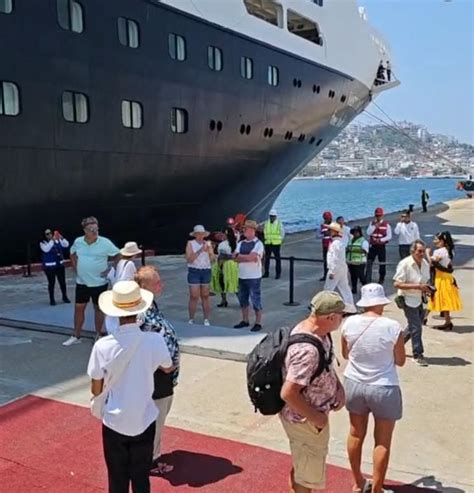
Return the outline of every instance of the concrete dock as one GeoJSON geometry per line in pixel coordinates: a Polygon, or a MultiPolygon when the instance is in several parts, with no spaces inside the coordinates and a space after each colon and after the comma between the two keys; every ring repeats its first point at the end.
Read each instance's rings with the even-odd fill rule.
{"type": "MultiPolygon", "coordinates": [[[[429,242],[437,231],[448,229],[456,240],[455,274],[464,300],[464,312],[454,314],[455,331],[447,333],[425,328],[424,339],[429,368],[416,367],[409,359],[400,372],[404,397],[404,417],[397,426],[388,477],[434,490],[455,493],[474,493],[474,437],[472,424],[474,416],[473,377],[474,287],[474,201],[464,199],[433,207],[428,214],[415,213],[414,219],[419,225],[423,237],[429,242]]],[[[181,379],[168,423],[179,428],[287,452],[287,444],[278,420],[254,414],[246,395],[244,358],[262,335],[228,328],[240,320],[237,299],[231,299],[229,308],[216,309],[217,297],[212,300],[214,306],[211,320],[215,327],[191,326],[187,324],[187,289],[183,256],[167,256],[146,260],[158,266],[165,285],[160,305],[166,315],[177,326],[184,352],[181,379]]],[[[84,372],[92,342],[86,341],[81,345],[65,348],[60,344],[72,325],[72,305],[49,306],[44,276],[38,275],[32,278],[12,277],[0,278],[0,377],[1,385],[0,404],[31,394],[86,406],[89,398],[88,382],[84,372]]],[[[292,325],[307,314],[308,300],[323,286],[318,281],[323,266],[301,262],[296,264],[295,275],[296,281],[295,300],[301,304],[293,307],[282,305],[289,298],[286,263],[281,280],[270,278],[263,281],[264,327],[266,331],[285,325],[292,325]]],[[[343,411],[332,416],[332,435],[330,449],[330,463],[347,467],[345,440],[348,427],[347,413],[343,411]]],[[[320,244],[313,232],[290,235],[284,244],[283,255],[321,259],[320,244]]],[[[403,315],[392,303],[385,313],[403,323],[403,315]]],[[[388,266],[386,290],[392,296],[391,281],[395,266],[388,266]]],[[[368,443],[364,453],[365,471],[370,472],[370,448],[368,443]]],[[[398,259],[397,247],[391,247],[388,261],[396,263],[398,259]]],[[[68,283],[72,299],[74,279],[68,272],[68,283]]],[[[428,325],[441,322],[434,317],[428,325]]],[[[395,217],[386,217],[394,226],[395,217]]],[[[93,327],[89,318],[87,329],[93,327]]],[[[342,373],[344,364],[337,370],[342,373]]]]}

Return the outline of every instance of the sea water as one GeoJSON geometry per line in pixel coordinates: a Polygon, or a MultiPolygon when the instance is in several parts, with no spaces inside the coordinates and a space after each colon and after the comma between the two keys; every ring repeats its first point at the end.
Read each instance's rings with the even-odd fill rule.
{"type": "Polygon", "coordinates": [[[287,232],[294,232],[315,229],[321,222],[322,213],[327,210],[332,212],[334,219],[341,215],[348,221],[364,218],[372,216],[376,207],[382,207],[386,213],[398,211],[405,208],[412,204],[416,207],[421,207],[421,192],[424,188],[430,196],[429,205],[461,197],[462,193],[456,190],[457,179],[407,179],[393,179],[317,180],[293,180],[285,188],[274,204],[287,232]]]}

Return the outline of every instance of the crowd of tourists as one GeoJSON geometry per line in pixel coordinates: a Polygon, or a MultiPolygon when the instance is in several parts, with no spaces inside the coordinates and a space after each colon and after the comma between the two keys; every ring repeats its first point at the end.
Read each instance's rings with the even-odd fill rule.
{"type": "MultiPolygon", "coordinates": [[[[324,289],[313,297],[308,316],[291,329],[280,370],[282,381],[277,394],[282,403],[279,415],[289,442],[293,464],[290,476],[291,491],[298,493],[324,488],[330,414],[345,407],[349,415],[347,450],[353,477],[353,492],[382,493],[395,423],[402,417],[402,399],[396,367],[405,364],[405,343],[411,339],[414,362],[426,367],[422,338],[422,328],[431,312],[441,312],[446,322],[438,329],[452,330],[451,312],[462,309],[459,291],[453,276],[454,243],[448,231],[438,233],[434,239],[434,251],[426,247],[408,209],[403,211],[393,233],[398,236],[399,261],[393,280],[397,293],[395,300],[407,319],[407,328],[382,314],[390,301],[384,294],[386,246],[392,240],[392,229],[379,206],[364,233],[362,226],[347,227],[342,216],[333,221],[330,211],[325,211],[320,231],[324,255],[324,289]],[[373,476],[368,480],[361,474],[361,456],[370,413],[374,418],[373,476]],[[333,368],[334,353],[331,334],[341,326],[342,356],[348,361],[342,383],[333,368]],[[379,283],[372,283],[372,262],[379,260],[379,283]],[[362,284],[360,300],[355,304],[353,295],[358,292],[358,283],[362,284]]],[[[97,339],[92,351],[88,367],[93,397],[91,406],[93,414],[103,422],[102,440],[109,481],[109,491],[126,493],[131,482],[135,492],[150,492],[149,473],[166,474],[173,466],[160,460],[163,426],[171,408],[180,370],[179,342],[174,327],[164,316],[157,303],[163,288],[158,270],[151,266],[135,267],[134,258],[143,253],[134,241],[119,249],[108,239],[99,235],[99,222],[94,216],[82,220],[83,235],[74,240],[70,250],[71,262],[76,275],[73,335],[62,344],[68,346],[80,344],[86,306],[92,300],[97,339]]],[[[234,326],[238,329],[250,327],[250,304],[255,314],[252,331],[262,330],[261,279],[270,275],[270,255],[275,256],[277,280],[281,275],[280,247],[284,239],[284,227],[273,209],[267,221],[261,224],[243,217],[230,219],[223,232],[213,235],[200,224],[193,228],[184,253],[188,267],[189,305],[189,323],[194,324],[197,306],[201,302],[205,325],[209,325],[211,310],[209,298],[211,290],[220,294],[219,308],[229,306],[228,294],[236,294],[241,308],[241,321],[234,326]]],[[[58,232],[47,229],[41,246],[51,305],[55,305],[54,282],[58,278],[64,302],[68,303],[64,271],[64,254],[70,243],[58,232]]]]}

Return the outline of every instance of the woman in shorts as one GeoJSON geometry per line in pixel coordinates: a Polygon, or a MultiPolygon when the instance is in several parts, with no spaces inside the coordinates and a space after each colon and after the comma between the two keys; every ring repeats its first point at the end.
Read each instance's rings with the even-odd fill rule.
{"type": "Polygon", "coordinates": [[[211,243],[205,239],[211,234],[201,225],[196,225],[190,235],[195,238],[187,242],[185,254],[188,266],[188,274],[187,278],[189,287],[189,301],[188,305],[189,315],[189,323],[193,325],[198,302],[200,298],[201,300],[204,317],[204,325],[210,326],[209,318],[211,309],[209,297],[210,293],[209,289],[209,285],[211,281],[211,264],[215,257],[211,243]]]}
{"type": "Polygon", "coordinates": [[[344,323],[341,330],[342,353],[344,358],[349,360],[344,373],[344,386],[346,394],[346,406],[350,416],[350,429],[347,441],[347,449],[353,477],[353,491],[359,493],[384,493],[383,484],[388,466],[392,436],[396,421],[402,418],[402,399],[396,366],[403,366],[405,362],[405,352],[402,328],[398,322],[383,316],[384,307],[391,302],[385,295],[383,287],[379,284],[371,283],[362,287],[360,301],[356,304],[363,309],[363,313],[348,318],[344,323]],[[365,480],[361,471],[361,463],[362,449],[367,430],[369,414],[374,416],[374,433],[373,472],[372,481],[365,480]]]}

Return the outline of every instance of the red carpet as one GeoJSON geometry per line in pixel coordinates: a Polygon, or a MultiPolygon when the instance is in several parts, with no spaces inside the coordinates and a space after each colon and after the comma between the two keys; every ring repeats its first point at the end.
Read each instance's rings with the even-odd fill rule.
{"type": "MultiPolygon", "coordinates": [[[[9,493],[31,493],[35,492],[58,493],[97,493],[107,491],[107,481],[101,446],[100,423],[91,416],[88,409],[51,400],[29,396],[0,408],[0,473],[2,488],[7,485],[9,493]]],[[[193,491],[197,489],[206,493],[283,493],[287,491],[287,475],[290,465],[289,456],[263,448],[168,427],[164,435],[164,450],[168,451],[167,462],[174,464],[174,470],[164,478],[152,478],[152,491],[163,493],[193,491]]],[[[350,472],[331,465],[328,469],[328,492],[335,493],[351,492],[350,472]]],[[[399,485],[392,488],[399,493],[420,493],[427,490],[399,485]]]]}

